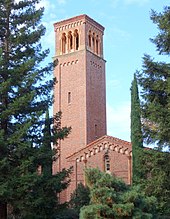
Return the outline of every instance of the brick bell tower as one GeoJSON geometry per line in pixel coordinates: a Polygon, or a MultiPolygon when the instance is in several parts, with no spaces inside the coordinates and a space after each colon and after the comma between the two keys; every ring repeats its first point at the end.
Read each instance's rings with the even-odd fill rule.
{"type": "Polygon", "coordinates": [[[59,111],[63,112],[61,122],[62,126],[71,126],[71,133],[68,137],[59,143],[59,158],[54,165],[54,172],[62,170],[64,168],[68,168],[70,164],[67,162],[66,157],[78,151],[101,136],[106,135],[106,99],[105,76],[105,61],[103,58],[103,41],[104,27],[86,15],[81,15],[58,22],[54,24],[55,36],[55,54],[54,59],[58,61],[58,63],[54,71],[54,75],[57,80],[54,90],[54,106],[53,108],[54,114],[59,111]]]}

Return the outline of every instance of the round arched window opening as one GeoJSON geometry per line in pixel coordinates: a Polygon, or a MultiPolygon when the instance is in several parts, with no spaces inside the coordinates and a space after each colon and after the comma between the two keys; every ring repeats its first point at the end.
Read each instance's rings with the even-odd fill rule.
{"type": "Polygon", "coordinates": [[[79,48],[79,37],[78,30],[75,30],[74,34],[75,38],[75,49],[78,50],[79,48]]]}
{"type": "Polygon", "coordinates": [[[93,46],[91,44],[92,38],[91,34],[91,30],[90,29],[88,37],[88,41],[89,47],[93,46]]]}
{"type": "Polygon", "coordinates": [[[110,159],[108,154],[107,152],[104,156],[104,171],[106,172],[110,172],[110,159]]]}
{"type": "Polygon", "coordinates": [[[73,39],[72,32],[70,30],[68,34],[69,46],[69,50],[73,49],[73,39]]]}
{"type": "Polygon", "coordinates": [[[66,34],[64,32],[62,35],[62,53],[65,53],[66,51],[66,34]]]}

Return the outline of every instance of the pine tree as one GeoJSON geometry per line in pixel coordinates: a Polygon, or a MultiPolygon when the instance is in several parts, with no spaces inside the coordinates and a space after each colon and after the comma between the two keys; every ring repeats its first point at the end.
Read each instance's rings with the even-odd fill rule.
{"type": "Polygon", "coordinates": [[[133,169],[132,167],[133,173],[133,183],[137,183],[140,180],[141,176],[141,165],[142,165],[140,160],[142,155],[143,141],[142,131],[141,120],[140,99],[139,101],[138,87],[137,82],[136,76],[134,73],[134,77],[131,88],[131,137],[132,147],[133,165],[133,169]]]}
{"type": "MultiPolygon", "coordinates": [[[[43,8],[37,9],[38,0],[19,1],[9,0],[0,0],[0,50],[1,54],[0,63],[0,201],[1,219],[7,218],[6,210],[8,205],[13,215],[17,218],[54,218],[54,214],[60,207],[58,204],[58,199],[52,200],[62,189],[66,188],[68,181],[64,179],[68,177],[69,171],[65,170],[55,176],[37,173],[37,169],[41,164],[42,151],[41,146],[44,144],[50,144],[47,138],[48,131],[44,131],[44,137],[42,136],[44,124],[43,120],[47,107],[52,104],[52,97],[51,93],[54,81],[45,79],[51,74],[53,69],[53,62],[44,66],[42,63],[49,53],[49,50],[42,51],[40,41],[41,37],[45,34],[45,28],[41,25],[40,21],[43,14],[43,8]],[[49,192],[48,196],[45,191],[49,192]],[[50,193],[52,195],[50,200],[50,193]]],[[[66,127],[62,129],[60,125],[60,116],[57,116],[58,120],[56,131],[54,131],[56,138],[62,139],[70,132],[66,127]]],[[[51,152],[49,152],[50,158],[48,167],[51,174],[51,152]]],[[[42,170],[45,172],[45,165],[42,170]]]]}
{"type": "Polygon", "coordinates": [[[116,218],[153,218],[156,211],[156,199],[153,197],[147,197],[140,191],[138,187],[134,187],[130,188],[121,180],[110,175],[111,174],[101,172],[97,169],[86,169],[85,171],[86,183],[90,190],[90,204],[81,208],[80,213],[80,219],[97,218],[95,219],[109,218],[107,219],[116,218]]]}
{"type": "Polygon", "coordinates": [[[81,183],[79,183],[76,189],[71,195],[70,205],[71,209],[75,209],[74,210],[77,215],[78,216],[80,212],[81,207],[88,205],[90,200],[89,193],[90,193],[89,188],[85,186],[81,183]]]}
{"type": "MultiPolygon", "coordinates": [[[[159,149],[166,147],[170,147],[170,63],[156,61],[150,56],[146,54],[143,58],[143,69],[138,72],[139,85],[141,86],[142,90],[142,97],[143,101],[142,108],[142,115],[144,123],[144,136],[147,143],[157,143],[159,149]]],[[[166,7],[162,13],[157,13],[154,11],[152,11],[151,16],[151,20],[158,26],[159,32],[157,36],[151,41],[155,44],[160,55],[170,55],[170,28],[169,24],[170,20],[170,7],[166,7]]]]}

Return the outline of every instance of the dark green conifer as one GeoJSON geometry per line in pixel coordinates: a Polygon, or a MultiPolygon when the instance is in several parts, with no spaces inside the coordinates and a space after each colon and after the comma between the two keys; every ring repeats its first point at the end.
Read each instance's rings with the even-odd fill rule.
{"type": "Polygon", "coordinates": [[[46,111],[45,126],[43,132],[43,141],[41,149],[42,149],[43,158],[41,166],[42,172],[42,174],[47,175],[52,175],[52,155],[53,157],[51,145],[52,141],[51,132],[51,124],[49,116],[49,112],[48,110],[46,111]]]}
{"type": "MultiPolygon", "coordinates": [[[[142,89],[142,97],[143,101],[142,108],[142,116],[144,119],[144,136],[147,143],[156,143],[160,150],[166,147],[170,147],[170,64],[165,56],[165,60],[165,61],[158,61],[154,60],[155,59],[146,53],[143,58],[143,70],[139,71],[137,76],[139,80],[139,84],[142,89]]],[[[170,51],[170,8],[168,5],[161,14],[154,11],[151,12],[151,20],[157,25],[159,32],[155,38],[151,40],[156,46],[158,52],[161,56],[162,60],[164,59],[163,55],[168,55],[169,57],[170,51]]]]}
{"type": "Polygon", "coordinates": [[[143,164],[141,169],[142,173],[142,188],[148,196],[153,195],[157,198],[158,202],[157,206],[161,219],[162,217],[169,218],[170,216],[170,204],[169,167],[169,159],[170,155],[169,152],[158,152],[159,149],[161,151],[166,149],[166,150],[170,149],[170,63],[165,55],[170,56],[170,7],[166,6],[162,12],[151,11],[151,19],[157,26],[159,31],[156,37],[151,40],[156,46],[158,53],[163,61],[158,61],[146,53],[143,58],[143,65],[141,70],[137,74],[138,81],[141,88],[141,100],[142,98],[141,110],[143,122],[143,133],[144,139],[147,144],[153,143],[157,146],[155,150],[145,150],[141,160],[142,164],[143,164]]]}
{"type": "MultiPolygon", "coordinates": [[[[64,171],[53,176],[51,174],[51,157],[52,153],[50,152],[50,159],[48,164],[50,175],[42,174],[38,174],[38,168],[41,164],[42,151],[41,146],[44,144],[50,145],[50,140],[47,136],[49,133],[49,125],[46,126],[48,130],[44,131],[44,137],[42,136],[44,124],[43,120],[47,107],[52,104],[52,97],[51,93],[54,84],[53,80],[46,80],[52,75],[53,67],[53,63],[43,65],[42,63],[49,53],[49,50],[42,51],[40,40],[45,33],[45,28],[40,22],[44,9],[36,7],[40,0],[17,1],[11,0],[0,0],[0,209],[2,213],[0,215],[1,219],[6,219],[6,215],[7,203],[15,218],[49,218],[54,218],[59,208],[57,194],[68,185],[68,181],[64,179],[69,175],[68,171],[64,171]]],[[[66,128],[62,129],[61,127],[56,131],[58,137],[64,138],[70,131],[66,128]]],[[[43,171],[46,172],[45,167],[43,164],[43,171]]],[[[60,118],[58,115],[58,124],[59,122],[60,118]]]]}
{"type": "Polygon", "coordinates": [[[85,170],[86,183],[90,190],[90,201],[89,205],[82,207],[80,211],[80,219],[84,219],[95,218],[99,219],[106,218],[110,219],[113,218],[155,218],[154,215],[156,211],[156,199],[153,197],[148,197],[143,194],[138,187],[130,187],[125,184],[122,180],[112,176],[110,174],[101,172],[97,169],[90,169],[85,170]]]}
{"type": "Polygon", "coordinates": [[[143,143],[142,133],[141,118],[140,102],[139,98],[137,81],[136,76],[134,73],[134,77],[131,88],[131,133],[132,151],[133,165],[132,169],[133,173],[132,180],[133,178],[133,183],[135,183],[140,180],[141,170],[141,164],[140,160],[142,151],[143,143]]]}

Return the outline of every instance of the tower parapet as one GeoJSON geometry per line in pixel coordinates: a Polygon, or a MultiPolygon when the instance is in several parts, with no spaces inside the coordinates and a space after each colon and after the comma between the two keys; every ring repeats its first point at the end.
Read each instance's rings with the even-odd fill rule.
{"type": "Polygon", "coordinates": [[[84,49],[86,49],[95,54],[98,56],[103,58],[103,41],[104,27],[86,15],[81,15],[79,16],[78,16],[61,21],[54,24],[54,29],[56,33],[57,38],[56,43],[56,56],[67,54],[73,52],[84,49]]]}

